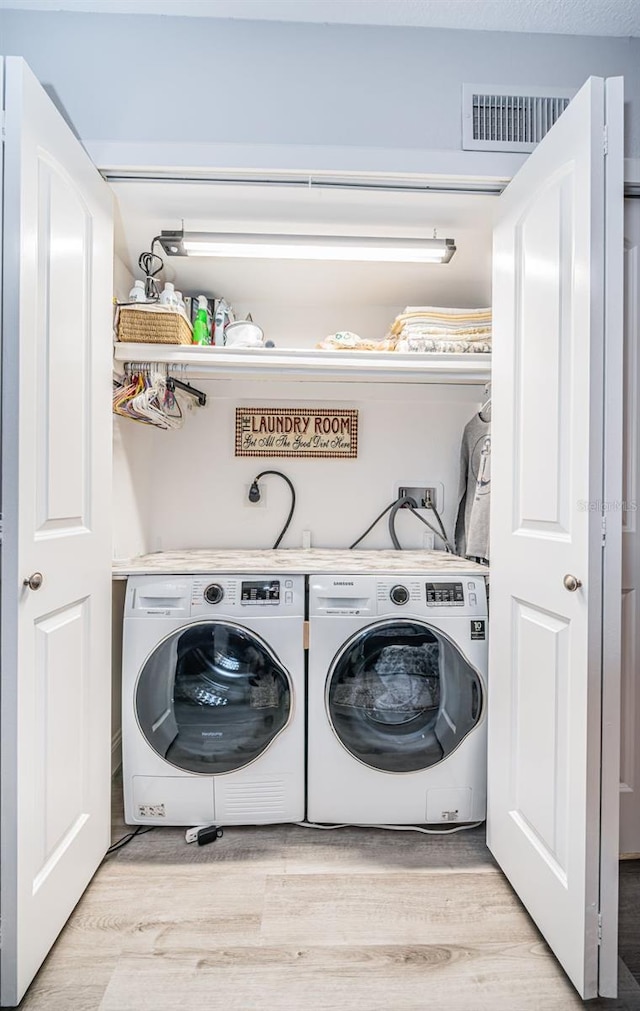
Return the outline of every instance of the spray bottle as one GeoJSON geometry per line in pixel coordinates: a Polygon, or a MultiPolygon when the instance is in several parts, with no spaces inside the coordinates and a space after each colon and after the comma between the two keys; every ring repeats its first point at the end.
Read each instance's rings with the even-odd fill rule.
{"type": "Polygon", "coordinates": [[[198,308],[193,326],[192,344],[209,345],[211,342],[209,327],[207,305],[207,297],[201,294],[198,298],[198,308]]]}
{"type": "Polygon", "coordinates": [[[225,328],[226,324],[229,320],[229,315],[230,307],[224,299],[220,299],[215,310],[213,337],[213,343],[217,346],[223,346],[225,343],[225,328]]]}

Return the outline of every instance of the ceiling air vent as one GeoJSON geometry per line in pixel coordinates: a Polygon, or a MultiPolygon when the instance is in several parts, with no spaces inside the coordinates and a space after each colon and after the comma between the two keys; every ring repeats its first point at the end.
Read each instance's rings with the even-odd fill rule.
{"type": "Polygon", "coordinates": [[[558,119],[575,93],[575,89],[498,86],[463,85],[463,150],[531,152],[558,119]]]}

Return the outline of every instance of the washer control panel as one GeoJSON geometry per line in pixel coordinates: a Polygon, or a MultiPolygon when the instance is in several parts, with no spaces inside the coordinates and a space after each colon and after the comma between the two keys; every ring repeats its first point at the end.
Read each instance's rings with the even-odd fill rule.
{"type": "Polygon", "coordinates": [[[428,573],[423,575],[399,573],[384,578],[376,577],[376,611],[379,616],[402,612],[403,616],[411,614],[428,616],[438,614],[458,617],[467,616],[482,616],[487,614],[487,590],[485,578],[481,576],[437,574],[428,573]]]}
{"type": "Polygon", "coordinates": [[[440,605],[458,605],[463,606],[465,601],[463,583],[461,582],[426,582],[425,586],[426,594],[426,603],[431,606],[440,605]]]}
{"type": "Polygon", "coordinates": [[[437,617],[482,618],[487,616],[487,596],[486,577],[482,575],[440,572],[410,573],[400,571],[384,576],[369,574],[326,575],[320,574],[309,577],[309,616],[359,617],[376,616],[380,618],[397,617],[403,620],[421,616],[428,620],[437,617]]]}

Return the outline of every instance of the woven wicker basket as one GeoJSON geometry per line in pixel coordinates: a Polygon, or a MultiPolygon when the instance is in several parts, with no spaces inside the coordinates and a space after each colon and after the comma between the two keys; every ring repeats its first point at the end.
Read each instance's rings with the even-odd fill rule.
{"type": "Polygon", "coordinates": [[[118,340],[122,342],[131,342],[188,345],[192,345],[192,330],[186,319],[179,312],[163,311],[155,308],[121,308],[119,313],[117,329],[118,340]]]}

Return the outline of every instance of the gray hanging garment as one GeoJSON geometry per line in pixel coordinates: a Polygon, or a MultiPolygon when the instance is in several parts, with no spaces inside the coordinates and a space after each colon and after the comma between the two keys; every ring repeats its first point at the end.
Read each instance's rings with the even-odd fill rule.
{"type": "Polygon", "coordinates": [[[477,412],[464,428],[461,447],[459,493],[459,501],[455,532],[455,542],[456,552],[462,556],[471,557],[489,561],[489,525],[491,470],[491,421],[483,419],[477,412]]]}

